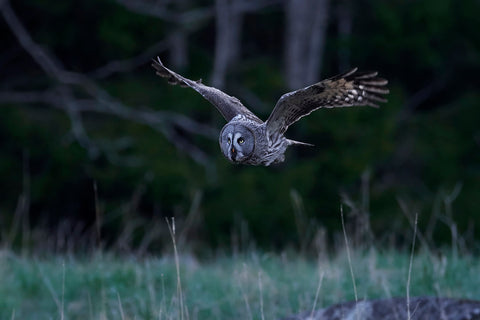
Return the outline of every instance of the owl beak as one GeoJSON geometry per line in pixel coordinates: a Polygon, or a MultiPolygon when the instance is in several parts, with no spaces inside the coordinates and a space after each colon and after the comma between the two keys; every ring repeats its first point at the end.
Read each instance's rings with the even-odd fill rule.
{"type": "Polygon", "coordinates": [[[234,147],[232,146],[230,150],[231,151],[231,155],[229,156],[231,156],[231,160],[234,161],[235,161],[236,155],[236,151],[234,147]]]}

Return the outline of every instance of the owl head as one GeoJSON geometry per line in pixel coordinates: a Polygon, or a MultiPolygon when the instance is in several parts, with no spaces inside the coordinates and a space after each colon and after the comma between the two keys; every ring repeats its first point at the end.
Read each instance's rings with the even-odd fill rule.
{"type": "Polygon", "coordinates": [[[235,123],[227,123],[223,128],[221,132],[219,141],[222,152],[227,159],[234,163],[241,163],[248,159],[253,154],[255,147],[255,138],[253,132],[243,124],[235,123]]]}

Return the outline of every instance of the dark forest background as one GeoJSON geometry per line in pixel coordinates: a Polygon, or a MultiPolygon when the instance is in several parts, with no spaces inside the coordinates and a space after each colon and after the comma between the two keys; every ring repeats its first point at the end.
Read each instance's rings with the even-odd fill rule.
{"type": "Polygon", "coordinates": [[[14,1],[0,0],[0,241],[7,245],[60,250],[85,248],[96,245],[123,250],[154,251],[170,243],[165,217],[175,217],[179,240],[200,252],[213,248],[239,248],[253,243],[266,249],[299,248],[307,250],[335,240],[341,228],[340,211],[342,206],[352,240],[401,245],[410,232],[413,216],[418,212],[421,240],[428,242],[461,244],[479,238],[480,219],[480,35],[479,2],[475,0],[368,1],[264,0],[171,1],[167,0],[28,0],[14,1]],[[239,99],[265,120],[281,94],[358,66],[362,70],[378,70],[389,82],[389,102],[376,109],[366,107],[319,110],[290,128],[287,137],[315,144],[315,148],[289,148],[284,164],[267,167],[232,166],[220,153],[217,138],[225,119],[193,90],[169,86],[164,80],[156,77],[149,61],[158,54],[168,67],[186,76],[219,87],[239,99]]]}

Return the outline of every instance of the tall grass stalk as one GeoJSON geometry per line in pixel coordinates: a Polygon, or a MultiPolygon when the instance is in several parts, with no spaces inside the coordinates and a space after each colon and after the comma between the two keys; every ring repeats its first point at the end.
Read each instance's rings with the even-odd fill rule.
{"type": "Polygon", "coordinates": [[[117,291],[117,297],[119,309],[121,317],[122,320],[125,320],[126,319],[125,316],[123,309],[122,304],[120,297],[120,295],[117,291]]]}
{"type": "Polygon", "coordinates": [[[411,320],[410,303],[410,291],[411,277],[414,254],[415,246],[415,241],[417,232],[418,218],[418,212],[415,216],[414,227],[413,237],[409,263],[408,273],[406,287],[406,294],[407,314],[407,320],[411,320]]]}
{"type": "MultiPolygon", "coordinates": [[[[345,242],[347,256],[349,267],[351,277],[352,281],[355,299],[355,302],[358,302],[358,296],[355,278],[353,270],[352,262],[351,257],[349,244],[345,226],[343,210],[343,206],[340,206],[341,217],[343,233],[345,242]]],[[[359,319],[358,308],[356,308],[356,316],[357,320],[359,319]]]]}
{"type": "Polygon", "coordinates": [[[313,319],[313,315],[316,309],[317,303],[319,296],[320,290],[321,288],[324,275],[324,272],[322,271],[319,276],[319,279],[315,295],[315,297],[310,315],[311,316],[309,317],[313,319]]]}
{"type": "Polygon", "coordinates": [[[61,320],[64,320],[64,313],[65,291],[65,263],[66,262],[62,261],[62,290],[61,307],[61,320]]]}
{"type": "MultiPolygon", "coordinates": [[[[240,283],[239,284],[242,295],[246,308],[246,310],[250,320],[253,320],[253,316],[250,305],[249,301],[248,296],[244,287],[243,279],[240,279],[240,283]]],[[[242,278],[246,278],[248,273],[246,264],[244,262],[243,267],[243,272],[241,275],[242,278]]]]}
{"type": "Polygon", "coordinates": [[[259,289],[260,295],[260,307],[261,319],[264,320],[265,320],[264,310],[263,301],[263,295],[262,282],[261,271],[259,271],[258,274],[259,289]]]}
{"type": "Polygon", "coordinates": [[[177,289],[177,297],[179,305],[180,320],[184,320],[185,319],[184,308],[184,299],[182,289],[180,270],[180,265],[178,253],[176,244],[175,233],[175,221],[173,216],[171,225],[167,218],[166,220],[172,241],[174,252],[175,265],[176,269],[177,289]]]}

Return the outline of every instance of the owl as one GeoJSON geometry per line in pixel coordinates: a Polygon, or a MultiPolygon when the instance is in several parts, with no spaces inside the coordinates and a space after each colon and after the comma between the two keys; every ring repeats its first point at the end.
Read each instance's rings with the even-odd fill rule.
{"type": "Polygon", "coordinates": [[[291,145],[313,145],[286,138],[285,133],[290,126],[301,118],[320,108],[328,108],[358,106],[365,106],[378,107],[378,103],[387,102],[382,96],[388,94],[389,90],[385,87],[389,81],[382,78],[377,77],[378,72],[358,72],[357,68],[298,90],[287,93],[281,96],[267,120],[263,121],[247,108],[236,98],[225,93],[218,89],[204,85],[201,80],[193,81],[178,74],[164,66],[159,57],[153,60],[152,65],[158,75],[167,79],[170,84],[192,88],[217,108],[227,122],[220,132],[219,141],[221,151],[228,160],[236,164],[261,165],[267,166],[285,161],[285,150],[291,145]]]}

